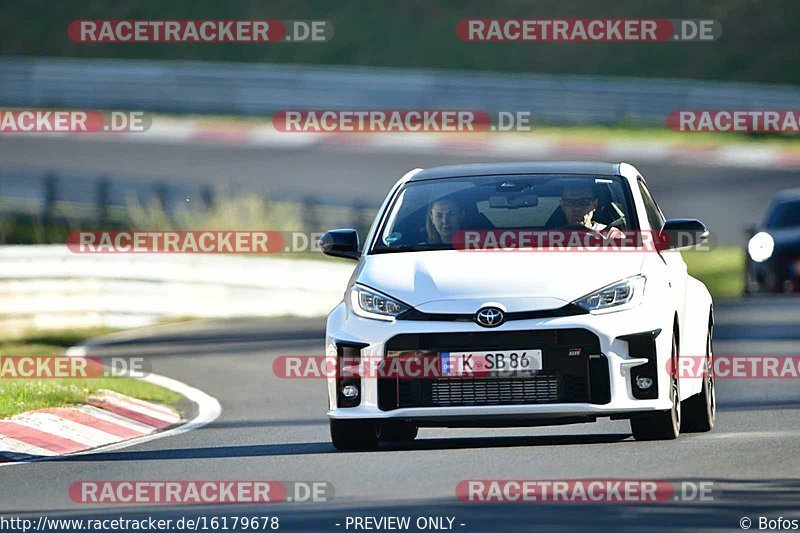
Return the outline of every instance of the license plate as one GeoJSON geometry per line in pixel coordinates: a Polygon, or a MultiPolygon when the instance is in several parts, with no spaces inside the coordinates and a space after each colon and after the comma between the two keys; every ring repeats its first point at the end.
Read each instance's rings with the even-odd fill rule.
{"type": "Polygon", "coordinates": [[[542,369],[542,349],[526,349],[522,350],[473,352],[440,352],[441,371],[442,375],[448,377],[468,377],[472,376],[511,377],[533,373],[542,369]]]}

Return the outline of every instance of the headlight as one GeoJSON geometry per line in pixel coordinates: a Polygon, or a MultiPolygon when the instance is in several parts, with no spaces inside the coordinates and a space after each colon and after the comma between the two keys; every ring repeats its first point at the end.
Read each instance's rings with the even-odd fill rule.
{"type": "Polygon", "coordinates": [[[591,312],[617,311],[629,308],[638,305],[644,292],[646,277],[640,275],[620,281],[589,294],[573,302],[575,304],[591,312]]]}
{"type": "Polygon", "coordinates": [[[350,292],[350,301],[352,310],[356,315],[367,318],[390,321],[400,314],[411,308],[404,304],[386,296],[371,290],[355,285],[350,292]]]}
{"type": "Polygon", "coordinates": [[[748,252],[752,260],[756,262],[761,262],[765,261],[771,257],[774,250],[774,240],[771,235],[765,232],[759,232],[752,237],[748,243],[748,252]]]}

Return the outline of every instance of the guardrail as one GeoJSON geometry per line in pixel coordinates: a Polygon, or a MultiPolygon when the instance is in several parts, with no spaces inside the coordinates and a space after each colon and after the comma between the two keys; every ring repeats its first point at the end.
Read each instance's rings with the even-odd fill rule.
{"type": "Polygon", "coordinates": [[[2,58],[0,62],[0,105],[9,106],[142,110],[171,113],[213,113],[249,115],[267,115],[281,109],[396,109],[401,108],[530,111],[535,120],[560,124],[612,124],[624,121],[663,124],[668,113],[677,109],[793,109],[800,100],[800,88],[784,85],[590,76],[521,74],[356,67],[218,63],[208,62],[49,58],[2,58]]]}
{"type": "Polygon", "coordinates": [[[0,246],[0,335],[10,336],[31,330],[105,326],[114,327],[134,327],[152,324],[165,319],[191,317],[216,318],[271,316],[318,316],[327,314],[341,299],[355,263],[262,257],[222,256],[194,254],[80,254],[69,251],[64,245],[28,245],[24,246],[0,246]]]}

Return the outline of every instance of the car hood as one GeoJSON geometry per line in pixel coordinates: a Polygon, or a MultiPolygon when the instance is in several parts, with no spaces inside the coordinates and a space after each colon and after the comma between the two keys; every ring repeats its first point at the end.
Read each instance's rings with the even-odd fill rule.
{"type": "Polygon", "coordinates": [[[366,256],[356,276],[356,282],[377,290],[426,312],[473,312],[483,305],[494,303],[504,307],[506,311],[540,310],[557,308],[616,281],[641,273],[643,262],[642,252],[604,252],[469,252],[449,250],[442,251],[389,253],[366,256]]]}
{"type": "Polygon", "coordinates": [[[774,239],[776,251],[787,252],[800,250],[800,228],[794,228],[770,229],[766,230],[774,239]]]}

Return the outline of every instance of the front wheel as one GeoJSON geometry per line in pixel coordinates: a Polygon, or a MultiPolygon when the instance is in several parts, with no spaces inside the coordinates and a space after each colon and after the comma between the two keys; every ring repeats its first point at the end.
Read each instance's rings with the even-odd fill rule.
{"type": "Polygon", "coordinates": [[[371,421],[355,420],[344,420],[330,419],[330,432],[333,445],[336,449],[344,451],[363,450],[372,450],[377,448],[379,440],[379,428],[377,424],[371,421]]]}
{"type": "Polygon", "coordinates": [[[669,410],[656,412],[651,414],[641,415],[630,419],[631,430],[634,438],[641,441],[654,440],[673,440],[679,436],[681,427],[681,407],[677,360],[677,341],[673,334],[670,375],[670,399],[673,405],[669,410]]]}
{"type": "Polygon", "coordinates": [[[708,432],[713,428],[715,420],[716,406],[715,380],[713,369],[712,332],[712,327],[710,322],[707,336],[705,370],[703,378],[703,386],[700,393],[685,400],[683,408],[684,416],[684,430],[688,432],[708,432]]]}
{"type": "Polygon", "coordinates": [[[756,295],[759,291],[759,284],[755,276],[747,265],[745,268],[745,274],[744,287],[743,292],[745,296],[749,296],[756,295]]]}

